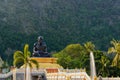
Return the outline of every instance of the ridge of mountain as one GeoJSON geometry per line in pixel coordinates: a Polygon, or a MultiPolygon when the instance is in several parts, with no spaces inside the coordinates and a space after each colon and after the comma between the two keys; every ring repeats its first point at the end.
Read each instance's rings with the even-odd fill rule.
{"type": "Polygon", "coordinates": [[[30,47],[31,53],[32,51],[32,47],[37,38],[37,36],[41,35],[45,37],[44,38],[48,46],[48,51],[58,51],[62,49],[67,45],[73,43],[78,43],[83,44],[84,42],[91,41],[95,44],[97,49],[106,50],[110,45],[110,41],[114,38],[119,40],[120,38],[119,34],[120,34],[120,5],[120,1],[118,0],[86,0],[88,1],[82,0],[32,0],[0,0],[0,45],[1,43],[0,50],[0,55],[8,57],[12,55],[15,50],[21,50],[26,42],[27,43],[31,46],[30,47]]]}

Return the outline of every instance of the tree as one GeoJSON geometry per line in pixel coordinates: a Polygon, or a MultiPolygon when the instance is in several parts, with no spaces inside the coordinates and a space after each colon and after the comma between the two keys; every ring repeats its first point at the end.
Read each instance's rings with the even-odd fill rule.
{"type": "Polygon", "coordinates": [[[99,59],[99,63],[102,65],[100,65],[101,67],[99,73],[103,73],[101,75],[106,77],[107,76],[109,75],[109,68],[108,68],[110,61],[106,56],[102,56],[100,60],[99,59]]]}
{"type": "MultiPolygon", "coordinates": [[[[91,42],[90,41],[85,43],[84,44],[83,46],[87,55],[86,56],[86,60],[85,64],[88,64],[90,65],[91,60],[90,62],[90,56],[91,58],[90,53],[92,52],[96,52],[95,51],[95,45],[91,42]]],[[[86,65],[86,68],[90,70],[91,70],[90,67],[89,67],[86,65]]],[[[94,54],[94,55],[96,58],[95,53],[94,54]]],[[[89,71],[86,72],[91,73],[89,71]]],[[[95,58],[94,59],[96,62],[95,58]]]]}
{"type": "Polygon", "coordinates": [[[95,50],[95,46],[92,42],[88,41],[90,42],[86,42],[84,45],[85,48],[88,53],[90,53],[90,52],[95,50]]]}
{"type": "Polygon", "coordinates": [[[21,51],[16,51],[14,54],[14,58],[13,65],[18,68],[19,68],[23,65],[24,65],[25,71],[25,78],[24,76],[25,80],[26,80],[26,74],[27,76],[26,71],[26,70],[28,66],[31,68],[32,68],[32,64],[35,64],[37,69],[39,68],[39,65],[37,61],[30,58],[31,53],[30,52],[28,49],[29,49],[29,45],[27,44],[26,43],[24,49],[24,53],[21,51]]]}
{"type": "Polygon", "coordinates": [[[114,47],[110,47],[108,50],[108,53],[115,53],[115,56],[112,62],[112,66],[116,66],[120,68],[120,41],[116,40],[112,40],[111,43],[113,46],[114,47]]]}
{"type": "Polygon", "coordinates": [[[69,45],[65,48],[59,52],[53,55],[53,56],[58,58],[58,63],[60,64],[65,68],[77,68],[75,67],[79,68],[84,67],[85,61],[86,63],[86,59],[85,56],[87,56],[83,53],[85,53],[85,50],[83,46],[79,44],[71,44],[69,45]]]}

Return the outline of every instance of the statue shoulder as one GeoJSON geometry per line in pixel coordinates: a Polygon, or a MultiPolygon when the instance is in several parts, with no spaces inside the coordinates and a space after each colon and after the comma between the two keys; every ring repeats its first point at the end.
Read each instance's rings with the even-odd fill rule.
{"type": "Polygon", "coordinates": [[[37,44],[37,43],[36,41],[34,44],[34,48],[37,44]]]}

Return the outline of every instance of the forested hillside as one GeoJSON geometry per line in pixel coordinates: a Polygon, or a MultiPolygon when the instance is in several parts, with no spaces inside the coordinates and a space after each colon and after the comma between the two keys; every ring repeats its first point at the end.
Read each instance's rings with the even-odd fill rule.
{"type": "Polygon", "coordinates": [[[4,60],[7,59],[9,60],[12,56],[15,50],[23,50],[24,43],[28,43],[30,46],[31,53],[32,52],[32,48],[35,41],[37,41],[37,36],[41,35],[45,37],[44,38],[47,44],[49,52],[54,51],[58,51],[62,49],[69,44],[74,43],[80,43],[82,44],[88,41],[92,41],[95,45],[97,49],[103,50],[107,50],[110,45],[110,41],[114,38],[115,39],[120,40],[120,0],[0,0],[0,54],[4,60]]]}

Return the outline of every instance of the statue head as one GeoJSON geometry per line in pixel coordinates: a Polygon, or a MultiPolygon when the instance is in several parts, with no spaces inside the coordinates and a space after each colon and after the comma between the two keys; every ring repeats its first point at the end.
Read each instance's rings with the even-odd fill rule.
{"type": "Polygon", "coordinates": [[[42,42],[43,38],[42,36],[38,36],[38,42],[42,42]]]}

